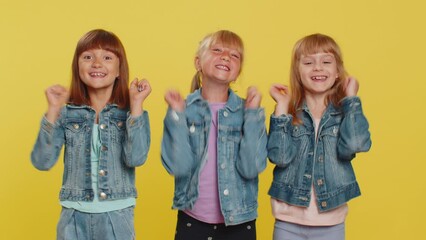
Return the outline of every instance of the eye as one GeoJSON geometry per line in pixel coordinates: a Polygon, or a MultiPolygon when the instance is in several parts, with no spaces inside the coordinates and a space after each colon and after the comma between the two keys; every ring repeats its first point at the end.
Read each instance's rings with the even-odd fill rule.
{"type": "Polygon", "coordinates": [[[304,65],[309,65],[313,63],[311,61],[307,61],[302,63],[304,65]]]}
{"type": "Polygon", "coordinates": [[[85,60],[91,60],[92,58],[92,56],[90,55],[82,55],[82,58],[85,60]]]}
{"type": "Polygon", "coordinates": [[[212,51],[218,53],[222,52],[223,51],[219,48],[213,48],[212,51]]]}
{"type": "Polygon", "coordinates": [[[238,53],[231,53],[231,56],[236,59],[240,59],[241,57],[242,56],[238,53]]]}
{"type": "Polygon", "coordinates": [[[114,59],[110,56],[105,56],[104,59],[107,60],[111,60],[114,59]]]}

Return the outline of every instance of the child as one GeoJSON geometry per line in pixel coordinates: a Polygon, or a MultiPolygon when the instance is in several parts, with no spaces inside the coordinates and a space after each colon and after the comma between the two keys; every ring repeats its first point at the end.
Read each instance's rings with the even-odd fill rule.
{"type": "Polygon", "coordinates": [[[320,34],[314,34],[303,38],[296,43],[293,52],[290,80],[291,94],[287,86],[276,84],[271,87],[270,94],[277,104],[270,121],[270,132],[268,140],[268,156],[271,162],[277,165],[274,170],[273,182],[269,192],[271,199],[273,215],[276,219],[274,234],[274,240],[291,239],[324,239],[331,240],[344,239],[344,223],[348,208],[346,202],[360,195],[360,190],[357,183],[351,163],[356,153],[368,151],[371,145],[368,123],[362,111],[360,99],[356,96],[358,89],[358,83],[355,78],[347,77],[339,47],[331,37],[320,34]]]}
{"type": "Polygon", "coordinates": [[[77,44],[72,65],[72,78],[70,90],[58,85],[51,86],[45,92],[48,103],[48,109],[41,123],[41,128],[31,156],[32,163],[38,170],[48,170],[57,162],[62,146],[65,145],[64,156],[64,172],[60,198],[62,210],[57,229],[57,239],[135,239],[133,211],[137,194],[135,187],[135,167],[143,164],[146,160],[150,144],[150,130],[148,114],[142,107],[144,101],[151,91],[149,83],[145,80],[133,80],[128,88],[129,71],[124,46],[115,34],[98,28],[89,32],[83,36],[77,44]]]}
{"type": "Polygon", "coordinates": [[[244,58],[243,43],[240,37],[233,32],[222,30],[206,36],[201,42],[195,58],[195,65],[197,72],[194,77],[190,94],[185,101],[177,91],[170,91],[165,94],[165,99],[169,106],[164,122],[164,133],[162,143],[162,162],[167,171],[175,177],[175,187],[173,209],[179,209],[175,240],[221,239],[256,239],[255,221],[257,214],[258,175],[266,166],[267,153],[266,148],[267,138],[264,121],[264,110],[260,108],[261,96],[255,87],[248,88],[246,100],[241,99],[230,88],[230,83],[235,81],[240,73],[244,58]]]}

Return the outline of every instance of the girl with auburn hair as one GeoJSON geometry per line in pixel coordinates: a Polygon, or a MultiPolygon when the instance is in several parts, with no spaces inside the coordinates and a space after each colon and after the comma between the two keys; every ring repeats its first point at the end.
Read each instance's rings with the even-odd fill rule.
{"type": "Polygon", "coordinates": [[[245,100],[236,95],[230,88],[230,83],[235,81],[239,75],[244,58],[244,49],[242,39],[233,32],[222,30],[206,36],[201,42],[194,60],[197,72],[194,77],[190,93],[185,101],[177,91],[168,91],[165,95],[165,99],[169,106],[165,119],[161,153],[163,165],[169,173],[175,177],[175,186],[173,208],[178,210],[178,216],[175,239],[180,240],[218,239],[227,240],[243,239],[248,240],[256,239],[256,230],[255,221],[257,217],[258,174],[266,168],[266,137],[264,109],[260,107],[261,94],[255,87],[249,87],[245,100]]]}
{"type": "Polygon", "coordinates": [[[367,152],[370,148],[371,142],[368,122],[363,113],[360,99],[357,95],[359,85],[356,79],[348,76],[344,67],[341,52],[338,45],[331,37],[321,34],[313,34],[303,38],[296,43],[293,52],[290,79],[290,88],[281,84],[274,84],[270,90],[270,94],[277,104],[270,120],[270,131],[268,139],[268,156],[271,162],[276,165],[273,175],[273,181],[269,191],[271,197],[272,211],[275,218],[274,240],[290,239],[295,240],[301,239],[318,240],[322,239],[333,240],[341,240],[345,238],[345,220],[348,210],[347,201],[360,195],[360,191],[351,162],[359,152],[367,152]]]}
{"type": "Polygon", "coordinates": [[[45,92],[48,104],[48,109],[41,122],[41,127],[31,155],[32,164],[39,170],[48,170],[54,166],[64,144],[64,172],[62,185],[59,196],[62,209],[57,229],[57,239],[106,239],[135,239],[134,222],[134,210],[137,194],[135,186],[135,167],[142,165],[146,160],[150,144],[150,130],[148,114],[142,107],[143,103],[152,90],[147,80],[134,79],[128,88],[129,78],[128,65],[124,48],[118,37],[113,33],[97,28],[85,34],[78,42],[72,64],[72,78],[70,90],[60,85],[50,86],[45,92]]]}

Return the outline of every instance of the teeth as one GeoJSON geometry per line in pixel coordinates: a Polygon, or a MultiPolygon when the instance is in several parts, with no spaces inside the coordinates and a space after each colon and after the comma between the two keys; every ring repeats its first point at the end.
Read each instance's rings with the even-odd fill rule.
{"type": "Polygon", "coordinates": [[[325,76],[314,76],[310,78],[313,80],[325,80],[328,78],[325,76]]]}
{"type": "Polygon", "coordinates": [[[229,67],[228,67],[224,65],[217,65],[216,67],[223,70],[229,71],[230,70],[229,67]]]}
{"type": "Polygon", "coordinates": [[[101,73],[96,73],[98,72],[94,73],[90,73],[90,76],[95,77],[103,77],[107,74],[101,73]]]}

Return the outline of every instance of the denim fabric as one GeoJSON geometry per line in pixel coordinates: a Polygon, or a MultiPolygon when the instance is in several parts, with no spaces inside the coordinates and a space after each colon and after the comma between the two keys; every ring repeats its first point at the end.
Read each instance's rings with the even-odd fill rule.
{"type": "Polygon", "coordinates": [[[332,226],[307,226],[290,223],[276,220],[274,227],[273,240],[345,240],[345,223],[340,224],[332,226]]]}
{"type": "MultiPolygon", "coordinates": [[[[48,170],[57,162],[62,146],[65,145],[64,154],[64,169],[63,180],[60,195],[60,200],[79,201],[92,201],[94,197],[91,181],[91,136],[96,114],[92,107],[67,105],[62,110],[59,118],[53,125],[43,118],[40,131],[31,155],[32,164],[39,170],[48,170]]],[[[135,185],[135,171],[134,167],[142,165],[146,160],[150,144],[150,129],[147,111],[137,118],[130,117],[126,110],[120,109],[115,105],[107,105],[99,114],[100,137],[102,146],[99,160],[98,189],[100,201],[133,197],[137,196],[135,185]]]]}
{"type": "Polygon", "coordinates": [[[326,211],[335,208],[351,199],[360,195],[360,191],[351,162],[356,153],[369,151],[371,144],[369,125],[363,113],[360,99],[356,97],[350,97],[342,99],[342,106],[338,108],[330,104],[327,108],[320,121],[317,140],[315,136],[315,130],[312,118],[306,104],[300,112],[303,125],[292,125],[292,115],[283,115],[278,117],[272,116],[270,122],[270,131],[268,139],[268,156],[271,162],[277,165],[274,170],[273,182],[268,194],[274,198],[296,206],[308,207],[311,197],[310,193],[312,185],[314,187],[320,212],[326,211]]]}
{"type": "MultiPolygon", "coordinates": [[[[223,216],[227,225],[233,225],[252,220],[257,217],[258,174],[265,169],[267,153],[266,149],[267,137],[265,127],[264,109],[245,109],[243,100],[231,91],[225,107],[218,111],[218,127],[217,152],[219,199],[223,216]]],[[[209,130],[210,130],[211,114],[208,103],[201,96],[201,90],[197,90],[187,98],[185,112],[176,112],[169,109],[164,120],[164,130],[161,153],[163,165],[169,173],[175,176],[175,190],[173,208],[183,210],[192,208],[198,196],[199,173],[206,162],[209,130]]]]}
{"type": "Polygon", "coordinates": [[[131,240],[135,239],[134,220],[134,207],[125,208],[125,209],[102,213],[84,213],[73,209],[63,208],[61,214],[59,222],[57,226],[57,240],[131,240]]]}

